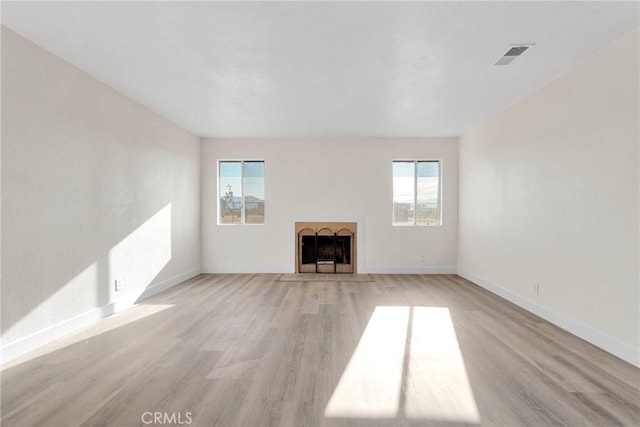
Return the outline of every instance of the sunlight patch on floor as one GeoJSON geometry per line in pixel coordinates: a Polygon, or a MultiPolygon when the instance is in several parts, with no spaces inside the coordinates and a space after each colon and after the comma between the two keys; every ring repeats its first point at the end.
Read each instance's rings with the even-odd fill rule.
{"type": "Polygon", "coordinates": [[[446,307],[417,307],[401,306],[395,307],[377,306],[374,311],[360,340],[325,409],[324,416],[333,418],[382,419],[396,419],[400,418],[475,424],[481,421],[449,311],[446,307]]]}
{"type": "Polygon", "coordinates": [[[407,374],[406,401],[404,412],[407,418],[413,418],[468,423],[479,423],[479,415],[458,343],[449,310],[442,307],[415,307],[413,310],[411,336],[407,374]]]}
{"type": "Polygon", "coordinates": [[[338,384],[325,410],[325,417],[355,417],[366,418],[373,417],[382,418],[393,417],[398,413],[399,395],[401,386],[407,325],[409,314],[409,307],[376,307],[353,355],[338,384]]]}

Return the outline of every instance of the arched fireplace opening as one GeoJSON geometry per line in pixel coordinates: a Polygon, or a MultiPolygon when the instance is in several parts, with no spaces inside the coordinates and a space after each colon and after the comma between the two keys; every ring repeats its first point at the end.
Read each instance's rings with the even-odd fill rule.
{"type": "Polygon", "coordinates": [[[357,223],[324,223],[296,223],[296,272],[301,273],[356,273],[355,257],[357,223]]]}

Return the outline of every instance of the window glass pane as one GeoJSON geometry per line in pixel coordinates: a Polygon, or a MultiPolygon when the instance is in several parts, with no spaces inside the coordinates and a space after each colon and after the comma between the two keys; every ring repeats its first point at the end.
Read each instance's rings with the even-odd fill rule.
{"type": "Polygon", "coordinates": [[[426,161],[424,162],[417,162],[417,208],[416,223],[422,225],[432,225],[440,223],[439,194],[439,187],[440,165],[438,161],[426,161]]]}
{"type": "Polygon", "coordinates": [[[241,177],[242,167],[242,162],[219,162],[219,191],[220,197],[219,206],[220,210],[219,215],[221,224],[241,223],[242,187],[241,177]]]}
{"type": "Polygon", "coordinates": [[[400,225],[414,224],[414,218],[415,172],[415,162],[393,162],[393,224],[400,225]]]}
{"type": "Polygon", "coordinates": [[[245,223],[250,224],[259,224],[264,223],[264,162],[260,161],[249,161],[244,163],[244,184],[245,206],[245,223]]]}

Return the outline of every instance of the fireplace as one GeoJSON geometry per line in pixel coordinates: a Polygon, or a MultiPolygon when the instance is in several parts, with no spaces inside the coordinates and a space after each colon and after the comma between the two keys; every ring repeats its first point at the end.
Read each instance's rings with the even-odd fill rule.
{"type": "Polygon", "coordinates": [[[296,273],[356,273],[356,238],[357,224],[342,222],[296,222],[296,273]]]}

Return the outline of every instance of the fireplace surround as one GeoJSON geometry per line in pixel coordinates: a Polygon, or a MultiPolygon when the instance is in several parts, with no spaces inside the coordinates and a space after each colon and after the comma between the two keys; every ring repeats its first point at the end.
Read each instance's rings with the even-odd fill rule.
{"type": "Polygon", "coordinates": [[[356,273],[357,223],[353,222],[295,222],[296,246],[296,273],[356,273]]]}

